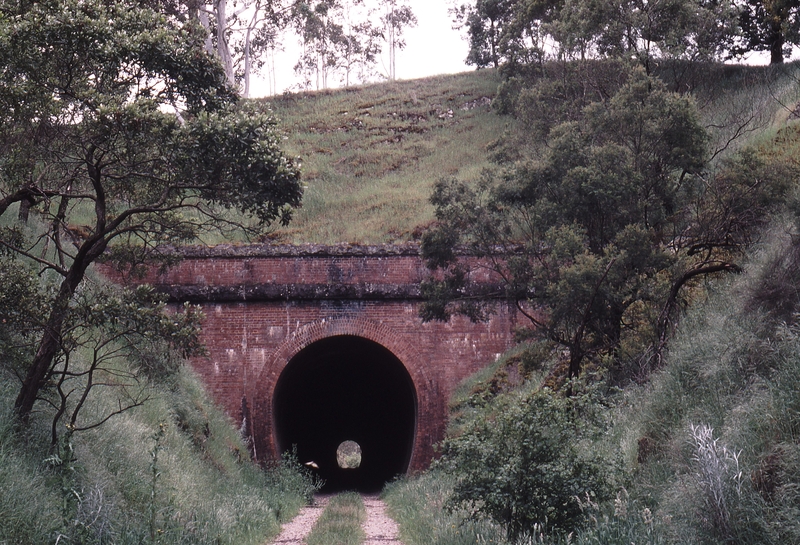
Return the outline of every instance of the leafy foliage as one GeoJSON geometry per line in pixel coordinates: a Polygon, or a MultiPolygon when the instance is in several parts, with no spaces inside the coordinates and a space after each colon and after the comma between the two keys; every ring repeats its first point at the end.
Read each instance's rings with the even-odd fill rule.
{"type": "Polygon", "coordinates": [[[447,440],[444,445],[442,464],[458,478],[449,502],[452,507],[467,509],[473,517],[486,517],[503,526],[511,540],[532,532],[538,526],[546,526],[554,531],[568,533],[582,521],[581,498],[608,499],[615,484],[614,462],[597,455],[586,448],[586,442],[598,439],[605,430],[606,424],[596,396],[587,390],[568,397],[561,396],[545,388],[492,408],[497,413],[488,418],[475,420],[474,426],[459,436],[447,440]]]}
{"type": "Polygon", "coordinates": [[[696,61],[719,59],[728,55],[737,31],[737,10],[733,2],[710,0],[662,0],[647,2],[636,0],[618,0],[602,2],[587,0],[563,0],[553,1],[531,0],[516,1],[494,0],[478,0],[472,4],[461,4],[451,10],[456,22],[466,27],[470,41],[470,51],[466,61],[477,66],[501,66],[509,74],[517,74],[531,70],[554,49],[557,58],[585,60],[592,57],[634,58],[649,71],[656,59],[681,59],[696,61]]]}
{"type": "Polygon", "coordinates": [[[203,51],[203,33],[190,23],[184,25],[144,6],[120,2],[52,0],[45,2],[4,3],[0,17],[0,109],[4,131],[0,138],[0,216],[5,216],[14,204],[23,220],[31,210],[37,214],[30,236],[21,238],[12,230],[4,230],[0,243],[7,250],[29,259],[54,279],[41,325],[38,346],[27,368],[16,405],[20,416],[28,417],[41,390],[52,379],[61,357],[65,362],[76,338],[68,333],[82,324],[69,321],[81,316],[71,312],[90,264],[103,259],[122,269],[160,258],[158,245],[195,240],[209,231],[237,231],[256,236],[272,221],[288,222],[302,195],[297,164],[281,153],[272,117],[240,106],[218,63],[203,51]]]}
{"type": "MultiPolygon", "coordinates": [[[[491,260],[491,266],[504,281],[507,294],[544,335],[570,350],[570,374],[577,376],[581,362],[589,351],[619,347],[625,313],[635,303],[657,297],[653,289],[673,262],[666,247],[680,217],[676,212],[683,191],[682,182],[703,165],[705,137],[688,100],[669,93],[656,81],[641,74],[632,78],[610,101],[587,106],[583,121],[563,124],[551,131],[549,151],[541,160],[511,168],[497,184],[488,178],[476,191],[454,181],[439,183],[433,197],[439,223],[423,238],[423,255],[431,268],[446,270],[445,279],[428,283],[428,293],[438,293],[426,305],[427,318],[445,318],[462,299],[458,294],[468,277],[453,250],[456,242],[466,243],[473,255],[489,257],[504,249],[505,258],[491,260]]],[[[454,310],[479,318],[475,300],[467,300],[472,309],[458,307],[454,310]]]]}
{"type": "Polygon", "coordinates": [[[32,354],[32,349],[44,315],[46,300],[32,267],[12,254],[0,257],[0,330],[0,350],[4,356],[4,361],[0,365],[17,373],[23,372],[32,354]]]}
{"type": "MultiPolygon", "coordinates": [[[[708,138],[692,98],[668,91],[664,83],[636,69],[613,95],[586,106],[566,122],[542,129],[544,144],[512,138],[506,148],[497,147],[500,168],[486,172],[478,185],[447,179],[438,183],[431,198],[438,220],[423,236],[422,253],[430,269],[442,271],[422,287],[427,300],[422,311],[423,319],[446,319],[455,312],[480,321],[492,310],[485,293],[477,292],[470,279],[477,266],[492,271],[505,296],[525,315],[535,335],[553,341],[567,350],[568,374],[576,377],[587,361],[608,365],[630,377],[645,374],[650,366],[659,363],[680,297],[703,276],[740,269],[735,261],[771,211],[779,208],[790,191],[795,170],[790,161],[767,160],[751,149],[718,162],[716,168],[708,167],[708,138]]],[[[530,118],[541,119],[542,102],[522,91],[517,112],[531,106],[530,118]]]]}

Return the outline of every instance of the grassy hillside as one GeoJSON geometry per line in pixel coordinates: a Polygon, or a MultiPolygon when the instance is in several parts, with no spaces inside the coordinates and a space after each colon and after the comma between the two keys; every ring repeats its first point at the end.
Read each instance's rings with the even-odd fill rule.
{"type": "Polygon", "coordinates": [[[416,80],[386,83],[349,89],[285,95],[272,100],[271,104],[286,136],[285,151],[301,158],[306,188],[302,206],[289,228],[276,230],[275,236],[281,241],[327,243],[384,243],[412,239],[419,228],[431,221],[433,210],[428,201],[433,183],[441,177],[452,176],[473,181],[488,164],[487,146],[501,136],[513,119],[492,114],[490,103],[496,92],[499,80],[493,71],[481,71],[416,80]]]}
{"type": "MultiPolygon", "coordinates": [[[[305,189],[303,204],[288,227],[274,229],[273,239],[294,243],[385,243],[415,239],[432,219],[433,209],[428,201],[433,183],[446,176],[475,182],[485,168],[491,167],[490,154],[530,144],[527,137],[538,120],[518,119],[511,115],[499,115],[490,103],[498,94],[499,76],[491,69],[472,72],[335,90],[288,94],[265,101],[273,110],[285,137],[284,150],[302,160],[305,189]]],[[[797,101],[796,66],[790,64],[779,72],[769,68],[714,65],[685,74],[675,86],[692,89],[705,126],[709,129],[709,152],[720,158],[757,138],[770,140],[791,114],[790,105],[797,101]]],[[[560,77],[579,89],[581,78],[596,79],[609,92],[620,82],[614,67],[597,64],[584,73],[560,66],[547,67],[556,82],[560,77]]],[[[501,86],[501,108],[513,112],[513,84],[501,86]]],[[[577,111],[588,100],[595,100],[602,95],[583,92],[583,98],[564,101],[565,108],[577,111]]],[[[678,78],[675,67],[663,66],[664,78],[678,78]]]]}
{"type": "MultiPolygon", "coordinates": [[[[149,386],[149,399],[143,406],[118,415],[99,428],[74,434],[67,444],[63,427],[59,425],[62,441],[58,448],[51,448],[48,412],[39,411],[25,430],[15,430],[12,410],[18,382],[0,374],[0,544],[33,545],[48,543],[114,544],[172,543],[261,545],[279,532],[281,523],[291,518],[307,500],[309,483],[288,465],[266,472],[250,462],[248,449],[228,418],[209,399],[198,379],[186,367],[167,384],[149,386]]],[[[94,396],[87,410],[104,415],[115,408],[114,396],[94,396]]]]}

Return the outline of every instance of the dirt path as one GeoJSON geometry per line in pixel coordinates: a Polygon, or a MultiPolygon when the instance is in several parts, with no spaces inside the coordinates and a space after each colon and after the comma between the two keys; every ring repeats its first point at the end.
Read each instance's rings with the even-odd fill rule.
{"type": "Polygon", "coordinates": [[[301,545],[305,543],[305,539],[328,503],[330,496],[324,495],[317,495],[313,504],[302,508],[296,517],[282,526],[281,532],[271,543],[274,545],[301,545]]]}
{"type": "MultiPolygon", "coordinates": [[[[363,545],[402,545],[398,537],[398,525],[386,514],[385,503],[375,495],[364,495],[363,497],[367,518],[363,526],[366,536],[363,545]]],[[[304,545],[306,537],[328,503],[331,496],[320,495],[315,498],[314,504],[303,508],[293,520],[283,525],[280,535],[271,543],[275,545],[304,545]]]]}
{"type": "Polygon", "coordinates": [[[364,545],[402,545],[398,536],[399,532],[397,523],[387,515],[385,504],[377,495],[364,495],[363,499],[367,514],[367,519],[363,526],[366,536],[364,545]]]}

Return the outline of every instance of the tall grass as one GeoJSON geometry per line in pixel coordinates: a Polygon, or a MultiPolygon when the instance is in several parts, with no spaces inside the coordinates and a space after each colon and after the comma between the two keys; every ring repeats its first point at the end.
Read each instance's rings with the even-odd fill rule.
{"type": "MultiPolygon", "coordinates": [[[[47,421],[43,414],[35,416],[31,425],[22,432],[14,430],[11,409],[16,382],[4,375],[0,386],[0,543],[35,544],[60,542],[81,543],[169,543],[261,544],[279,532],[281,522],[293,516],[304,502],[308,484],[293,468],[282,466],[266,472],[251,462],[247,448],[226,416],[212,404],[191,370],[182,368],[174,383],[164,387],[154,386],[145,405],[117,416],[101,427],[72,435],[73,463],[56,462],[49,449],[47,421]]],[[[108,411],[115,398],[101,393],[88,410],[108,411]]]]}
{"type": "Polygon", "coordinates": [[[636,410],[629,413],[628,432],[638,440],[639,487],[648,491],[658,504],[658,515],[671,522],[666,526],[673,539],[686,543],[800,543],[800,522],[797,516],[800,505],[800,450],[796,446],[800,428],[800,331],[795,313],[776,315],[770,312],[770,304],[798,306],[798,284],[784,287],[796,294],[788,301],[758,302],[765,281],[776,275],[790,284],[798,279],[780,274],[780,267],[797,267],[797,263],[784,259],[787,251],[796,256],[791,226],[781,223],[754,254],[741,277],[712,291],[708,301],[690,311],[672,344],[667,367],[652,379],[652,384],[630,399],[636,410]]]}
{"type": "Polygon", "coordinates": [[[774,139],[776,133],[792,115],[794,109],[800,99],[800,87],[797,82],[800,77],[800,63],[788,63],[778,67],[722,66],[710,66],[704,83],[693,92],[704,125],[709,135],[709,150],[715,161],[729,156],[745,147],[767,143],[774,139]]]}
{"type": "Polygon", "coordinates": [[[416,477],[403,478],[386,485],[382,495],[387,505],[387,512],[398,523],[401,541],[406,545],[472,545],[477,543],[502,545],[506,543],[504,531],[498,526],[487,521],[469,520],[464,512],[445,509],[445,503],[452,492],[455,481],[453,476],[440,471],[431,471],[423,475],[416,477]]]}

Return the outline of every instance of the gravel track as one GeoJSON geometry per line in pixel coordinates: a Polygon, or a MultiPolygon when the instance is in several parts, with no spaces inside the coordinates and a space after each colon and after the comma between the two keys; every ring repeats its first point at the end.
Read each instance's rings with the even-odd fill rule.
{"type": "Polygon", "coordinates": [[[281,532],[271,543],[274,545],[300,545],[305,544],[305,539],[328,503],[331,496],[323,495],[316,495],[313,504],[302,508],[296,517],[282,526],[281,532]]]}
{"type": "Polygon", "coordinates": [[[387,515],[385,503],[379,499],[377,495],[362,495],[367,514],[367,518],[363,526],[366,536],[364,545],[402,545],[398,537],[399,532],[397,523],[387,515]]]}
{"type": "MultiPolygon", "coordinates": [[[[384,502],[378,498],[378,495],[362,495],[367,516],[363,527],[366,537],[363,545],[402,545],[398,537],[398,525],[387,515],[384,502]]],[[[280,535],[272,541],[272,545],[305,545],[305,540],[317,520],[327,505],[332,496],[326,495],[317,495],[313,504],[302,508],[299,514],[291,521],[283,525],[280,535]]]]}

